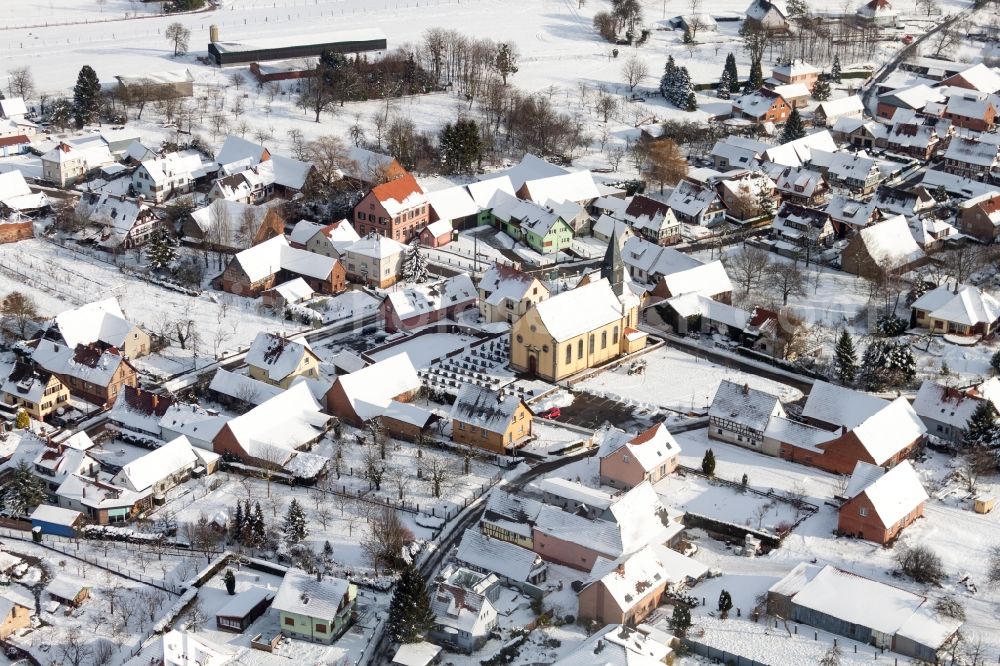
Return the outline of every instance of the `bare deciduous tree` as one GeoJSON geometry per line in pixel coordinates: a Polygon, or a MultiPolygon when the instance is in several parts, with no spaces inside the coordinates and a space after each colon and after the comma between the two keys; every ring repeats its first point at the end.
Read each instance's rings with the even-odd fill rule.
{"type": "Polygon", "coordinates": [[[164,34],[167,40],[173,45],[175,57],[186,53],[188,49],[191,33],[189,29],[179,22],[174,22],[167,27],[164,34]]]}
{"type": "Polygon", "coordinates": [[[648,76],[649,70],[646,62],[637,56],[630,56],[623,64],[621,72],[630,92],[633,92],[635,88],[642,80],[648,76]]]}
{"type": "Polygon", "coordinates": [[[8,72],[8,86],[10,94],[15,97],[20,97],[27,99],[33,95],[35,90],[35,86],[33,76],[30,67],[24,66],[11,69],[8,72]]]}
{"type": "Polygon", "coordinates": [[[752,246],[746,245],[737,252],[726,255],[723,260],[728,273],[740,288],[745,297],[762,284],[766,270],[771,264],[769,253],[765,250],[752,246]]]}
{"type": "Polygon", "coordinates": [[[781,298],[783,305],[787,305],[789,297],[794,296],[802,297],[806,295],[806,286],[805,275],[796,262],[789,262],[781,261],[773,264],[768,270],[765,282],[765,286],[773,293],[781,298]]]}
{"type": "Polygon", "coordinates": [[[675,142],[669,139],[656,141],[650,148],[647,161],[643,170],[645,180],[659,184],[660,193],[663,193],[665,185],[674,185],[686,176],[688,171],[688,163],[686,157],[675,142]]]}
{"type": "Polygon", "coordinates": [[[433,497],[439,498],[443,490],[447,489],[454,481],[459,471],[451,460],[433,453],[425,453],[418,464],[422,477],[430,484],[433,497]]]}

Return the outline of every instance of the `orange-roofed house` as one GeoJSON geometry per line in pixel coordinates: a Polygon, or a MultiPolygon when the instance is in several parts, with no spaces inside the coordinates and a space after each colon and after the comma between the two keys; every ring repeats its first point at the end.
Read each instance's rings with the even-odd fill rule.
{"type": "Polygon", "coordinates": [[[373,233],[390,238],[402,243],[409,243],[429,223],[429,207],[426,195],[411,174],[407,173],[390,181],[376,186],[354,207],[353,216],[354,227],[361,236],[373,233]]]}

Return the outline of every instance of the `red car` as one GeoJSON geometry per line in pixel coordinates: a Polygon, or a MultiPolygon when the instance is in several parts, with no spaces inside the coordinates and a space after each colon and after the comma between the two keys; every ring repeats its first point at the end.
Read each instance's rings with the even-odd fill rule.
{"type": "Polygon", "coordinates": [[[913,43],[914,39],[915,38],[911,35],[905,35],[901,40],[904,44],[909,45],[913,43]]]}
{"type": "Polygon", "coordinates": [[[541,415],[543,418],[550,419],[556,419],[560,417],[561,413],[561,409],[557,406],[551,408],[545,412],[541,415]]]}

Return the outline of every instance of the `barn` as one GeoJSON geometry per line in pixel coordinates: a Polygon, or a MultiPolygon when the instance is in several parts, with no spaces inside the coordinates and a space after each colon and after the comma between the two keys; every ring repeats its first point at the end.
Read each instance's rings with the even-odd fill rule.
{"type": "Polygon", "coordinates": [[[211,26],[211,40],[208,46],[209,53],[220,66],[256,63],[299,58],[317,57],[326,51],[338,53],[361,53],[387,50],[387,38],[380,29],[367,29],[333,32],[322,34],[234,41],[220,41],[217,26],[211,26]]]}

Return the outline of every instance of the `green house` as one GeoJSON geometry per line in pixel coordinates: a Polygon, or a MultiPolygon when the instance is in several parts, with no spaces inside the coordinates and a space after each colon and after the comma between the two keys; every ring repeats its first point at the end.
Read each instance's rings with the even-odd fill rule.
{"type": "Polygon", "coordinates": [[[346,580],[332,577],[319,579],[299,569],[290,569],[285,575],[271,607],[279,611],[279,623],[282,634],[290,637],[319,643],[330,644],[345,632],[352,622],[357,590],[355,585],[346,580]]]}
{"type": "Polygon", "coordinates": [[[561,216],[550,209],[531,202],[518,199],[503,192],[498,192],[491,201],[493,217],[497,226],[514,239],[523,242],[536,251],[543,254],[553,253],[570,248],[574,237],[573,229],[561,216]]]}

